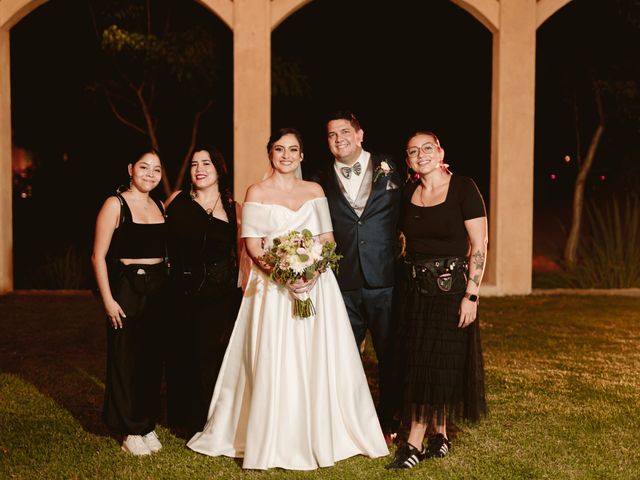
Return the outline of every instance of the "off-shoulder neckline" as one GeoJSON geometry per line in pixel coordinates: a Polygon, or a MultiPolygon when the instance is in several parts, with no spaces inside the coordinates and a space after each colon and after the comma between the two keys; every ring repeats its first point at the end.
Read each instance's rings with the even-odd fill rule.
{"type": "Polygon", "coordinates": [[[270,203],[254,202],[248,201],[244,202],[244,205],[250,204],[254,205],[269,206],[275,206],[280,207],[292,212],[297,212],[301,210],[307,203],[313,202],[317,200],[324,199],[326,200],[326,195],[321,197],[315,197],[304,202],[296,209],[292,209],[284,205],[275,203],[270,203]]]}

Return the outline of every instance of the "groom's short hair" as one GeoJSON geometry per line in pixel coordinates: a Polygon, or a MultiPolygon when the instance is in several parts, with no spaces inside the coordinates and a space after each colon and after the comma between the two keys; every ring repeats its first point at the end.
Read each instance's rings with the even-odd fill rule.
{"type": "Polygon", "coordinates": [[[353,112],[346,110],[337,110],[328,115],[325,124],[327,124],[331,121],[336,120],[345,120],[349,121],[352,127],[357,131],[362,129],[359,121],[353,112]]]}

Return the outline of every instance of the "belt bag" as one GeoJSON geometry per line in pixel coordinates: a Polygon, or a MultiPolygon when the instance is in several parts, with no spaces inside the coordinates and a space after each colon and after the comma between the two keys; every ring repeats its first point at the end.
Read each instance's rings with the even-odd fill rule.
{"type": "Polygon", "coordinates": [[[468,278],[468,262],[466,258],[462,257],[445,257],[425,260],[405,260],[405,264],[407,265],[411,283],[418,292],[423,295],[430,296],[454,294],[459,294],[466,291],[468,278]]]}

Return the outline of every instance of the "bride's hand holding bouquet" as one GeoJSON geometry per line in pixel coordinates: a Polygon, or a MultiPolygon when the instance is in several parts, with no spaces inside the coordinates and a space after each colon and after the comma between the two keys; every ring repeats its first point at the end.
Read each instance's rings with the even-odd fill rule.
{"type": "Polygon", "coordinates": [[[307,293],[314,287],[318,277],[329,268],[336,271],[341,256],[335,253],[336,246],[335,242],[327,242],[323,243],[313,236],[310,231],[305,229],[301,233],[295,230],[274,239],[271,245],[266,247],[260,261],[270,268],[270,278],[280,283],[290,290],[294,297],[293,306],[293,315],[302,318],[306,318],[315,314],[315,308],[307,293]]]}

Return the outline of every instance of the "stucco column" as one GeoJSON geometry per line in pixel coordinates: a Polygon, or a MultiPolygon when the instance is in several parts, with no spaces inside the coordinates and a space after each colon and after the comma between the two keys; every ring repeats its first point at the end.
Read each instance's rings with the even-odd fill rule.
{"type": "Polygon", "coordinates": [[[491,251],[489,257],[491,276],[495,279],[497,290],[500,294],[527,294],[531,292],[532,237],[533,227],[533,166],[535,82],[536,0],[510,0],[500,2],[500,29],[494,33],[493,47],[491,191],[490,230],[491,251]]]}
{"type": "Polygon", "coordinates": [[[233,0],[234,58],[234,195],[239,201],[243,201],[246,190],[249,185],[261,179],[268,166],[266,144],[270,133],[271,117],[271,35],[270,0],[233,0]]]}
{"type": "Polygon", "coordinates": [[[10,35],[8,30],[0,29],[0,294],[13,289],[13,241],[12,208],[12,158],[11,150],[12,144],[11,127],[10,62],[10,35]]]}

